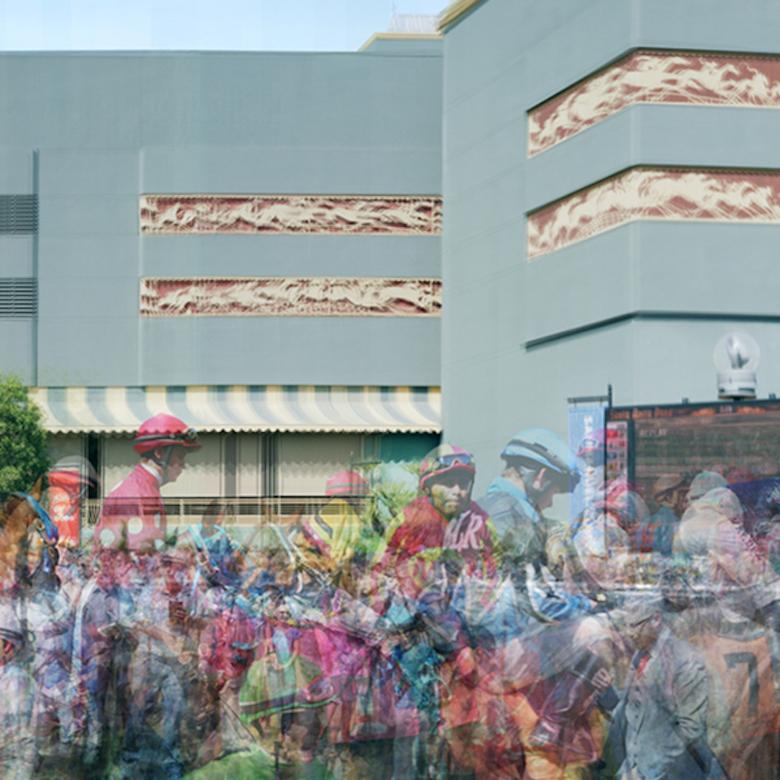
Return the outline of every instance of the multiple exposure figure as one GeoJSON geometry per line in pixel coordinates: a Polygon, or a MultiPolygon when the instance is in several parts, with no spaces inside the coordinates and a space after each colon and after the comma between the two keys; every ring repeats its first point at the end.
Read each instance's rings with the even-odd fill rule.
{"type": "Polygon", "coordinates": [[[605,441],[596,434],[575,453],[550,431],[531,427],[517,432],[497,454],[502,464],[495,474],[482,474],[471,452],[445,442],[424,457],[415,472],[402,464],[336,472],[323,485],[324,501],[291,519],[266,517],[249,536],[232,533],[230,501],[217,498],[187,524],[168,523],[160,488],[180,476],[188,453],[199,448],[198,435],[179,419],[162,413],[143,423],[132,442],[141,462],[106,498],[91,537],[78,531],[83,497],[96,487],[96,473],[82,460],[66,457],[49,472],[48,512],[42,485],[6,497],[0,508],[0,758],[2,777],[211,778],[428,778],[544,780],[775,778],[780,760],[780,593],[777,552],[780,535],[780,490],[775,477],[750,486],[735,464],[714,464],[698,473],[660,475],[641,490],[622,475],[608,480],[600,452],[605,441]],[[572,518],[564,505],[579,482],[585,483],[584,501],[572,518]]]}
{"type": "Polygon", "coordinates": [[[126,478],[110,492],[105,501],[95,532],[96,543],[102,547],[146,552],[162,549],[166,532],[166,515],[160,491],[162,485],[175,482],[185,468],[186,453],[200,448],[196,433],[182,421],[172,415],[158,414],[142,424],[134,439],[133,448],[140,457],[140,462],[126,478]]]}

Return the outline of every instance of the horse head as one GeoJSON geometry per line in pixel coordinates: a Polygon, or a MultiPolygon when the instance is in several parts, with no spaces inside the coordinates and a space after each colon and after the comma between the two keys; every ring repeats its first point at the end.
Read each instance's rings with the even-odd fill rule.
{"type": "Polygon", "coordinates": [[[4,570],[1,578],[7,583],[11,569],[15,580],[28,580],[41,570],[52,572],[57,563],[56,547],[59,537],[57,528],[40,502],[43,486],[42,478],[39,478],[28,493],[16,492],[9,495],[0,509],[0,565],[4,570]]]}

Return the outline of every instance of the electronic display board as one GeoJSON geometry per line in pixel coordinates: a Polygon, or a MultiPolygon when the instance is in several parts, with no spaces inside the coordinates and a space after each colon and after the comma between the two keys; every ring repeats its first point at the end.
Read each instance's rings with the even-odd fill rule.
{"type": "Polygon", "coordinates": [[[720,473],[739,496],[748,509],[758,492],[780,473],[780,401],[769,401],[624,407],[611,407],[606,410],[607,438],[607,479],[611,480],[623,474],[634,489],[645,498],[652,498],[653,486],[662,481],[672,484],[677,477],[682,482],[689,482],[698,472],[711,471],[720,473]]]}

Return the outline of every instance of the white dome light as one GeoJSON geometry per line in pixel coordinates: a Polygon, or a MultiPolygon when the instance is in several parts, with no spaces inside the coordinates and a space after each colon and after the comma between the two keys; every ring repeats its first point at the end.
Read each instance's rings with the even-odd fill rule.
{"type": "Polygon", "coordinates": [[[753,337],[745,333],[728,333],[720,339],[716,345],[713,354],[713,359],[717,372],[718,398],[725,399],[755,398],[757,381],[756,372],[760,357],[760,348],[753,337]]]}

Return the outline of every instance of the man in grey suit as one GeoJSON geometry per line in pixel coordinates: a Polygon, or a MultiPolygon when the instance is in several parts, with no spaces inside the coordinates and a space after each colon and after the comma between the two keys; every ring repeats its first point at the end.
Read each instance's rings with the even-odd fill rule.
{"type": "Polygon", "coordinates": [[[615,715],[615,731],[620,734],[624,756],[617,775],[623,780],[689,780],[724,777],[717,760],[709,749],[706,738],[706,718],[708,698],[708,681],[704,663],[694,648],[673,634],[666,622],[662,602],[653,598],[632,603],[627,611],[627,632],[636,649],[624,696],[615,715]]]}

